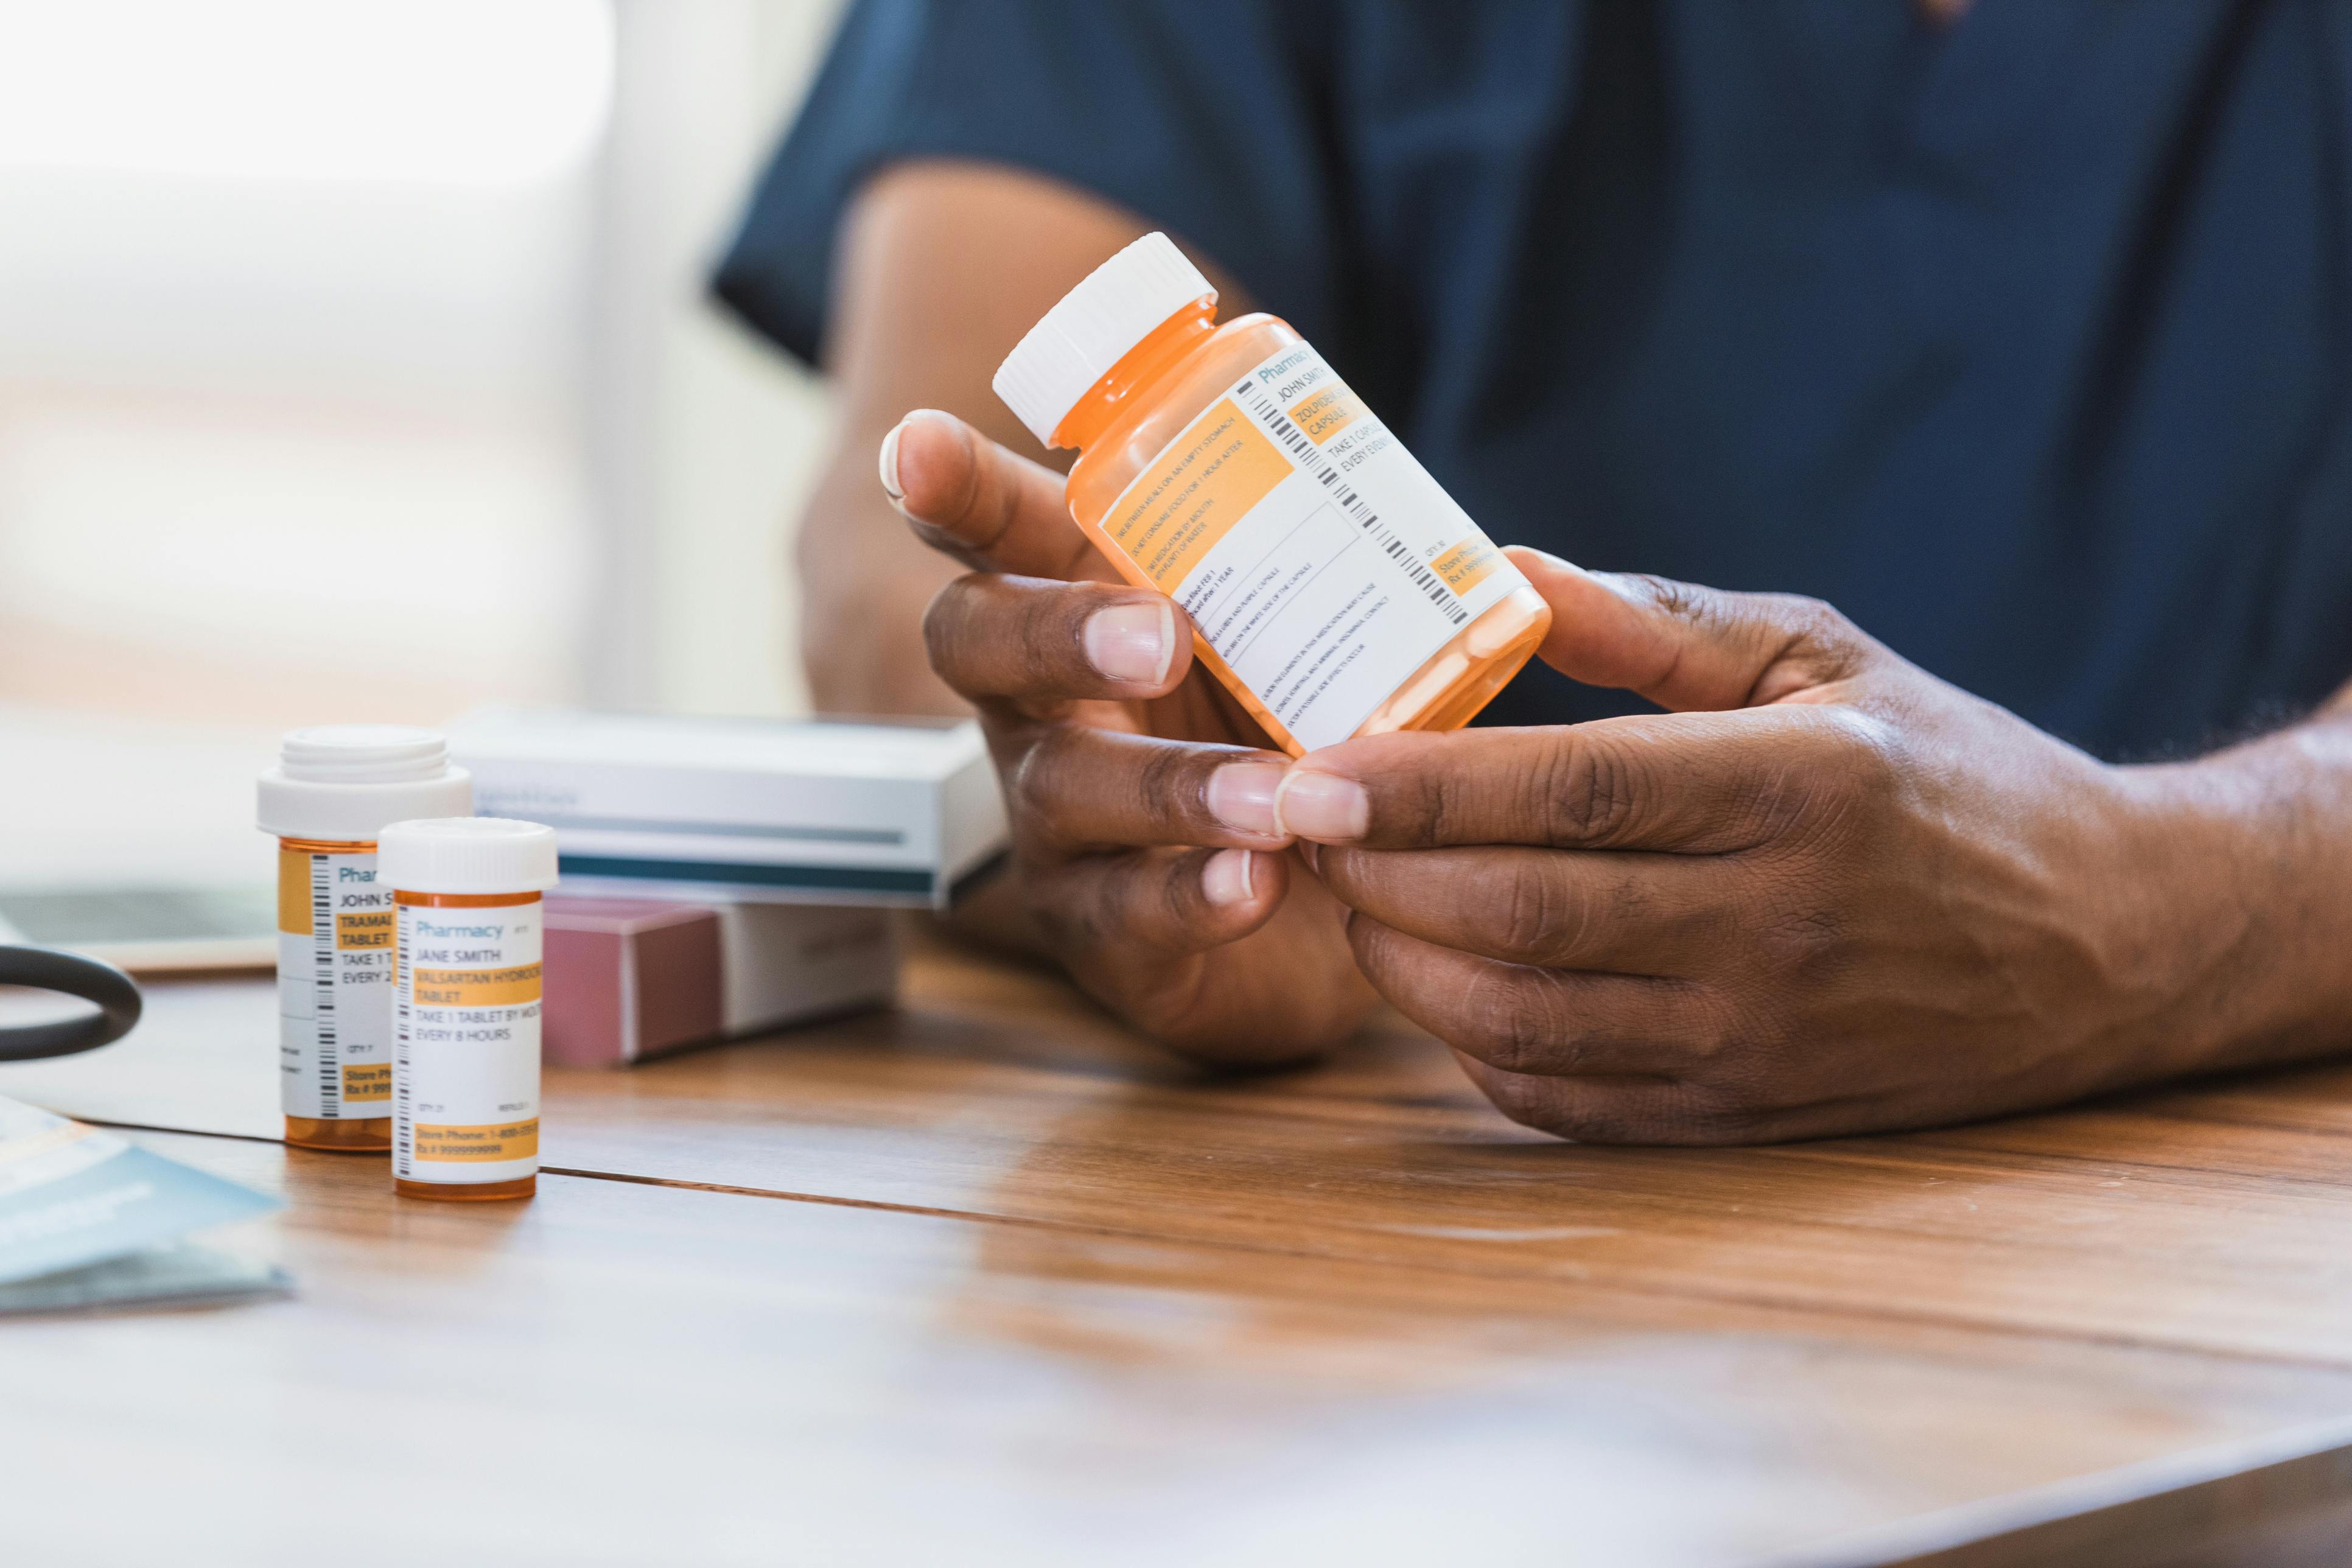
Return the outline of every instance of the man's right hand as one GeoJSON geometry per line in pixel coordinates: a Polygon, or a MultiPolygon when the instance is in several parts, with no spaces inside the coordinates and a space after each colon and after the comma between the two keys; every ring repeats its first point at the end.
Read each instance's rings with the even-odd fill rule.
{"type": "Polygon", "coordinates": [[[880,451],[883,486],[925,542],[976,569],[940,592],[923,623],[932,668],[979,711],[1003,787],[1013,838],[1011,875],[1056,955],[1090,993],[1144,1031],[1192,1057],[1234,1066],[1296,1060],[1331,1046],[1355,1027],[1375,999],[1352,960],[1339,904],[1293,860],[1288,838],[1277,832],[1273,800],[1287,760],[1211,674],[1193,667],[1190,620],[1168,597],[1124,584],[1066,513],[1062,478],[999,447],[950,416],[919,410],[889,433],[880,451]]]}

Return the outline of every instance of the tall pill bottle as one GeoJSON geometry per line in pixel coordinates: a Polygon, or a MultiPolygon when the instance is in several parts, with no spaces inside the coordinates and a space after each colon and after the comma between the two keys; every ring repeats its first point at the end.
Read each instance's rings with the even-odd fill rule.
{"type": "Polygon", "coordinates": [[[394,1185],[403,1195],[455,1200],[524,1199],[536,1190],[541,1071],[543,917],[541,892],[557,880],[556,835],[542,825],[500,818],[464,817],[396,823],[383,829],[380,842],[381,872],[391,887],[396,922],[393,1097],[394,1185]]]}
{"type": "Polygon", "coordinates": [[[1066,490],[1072,517],[1125,578],[1181,603],[1195,626],[1195,653],[1293,756],[1363,733],[1459,728],[1485,706],[1530,657],[1549,626],[1549,607],[1383,423],[1286,321],[1260,313],[1214,324],[1217,292],[1162,233],[1129,244],[1070,291],[1019,343],[993,377],[996,394],[1047,447],[1080,448],[1066,490]]]}
{"type": "Polygon", "coordinates": [[[354,725],[309,728],[284,736],[278,763],[258,780],[258,826],[279,839],[277,909],[281,1100],[287,1142],[315,1149],[382,1153],[391,1147],[394,914],[388,888],[378,879],[378,834],[386,825],[404,818],[463,815],[473,809],[470,775],[449,763],[445,739],[431,731],[393,726],[354,725]]]}

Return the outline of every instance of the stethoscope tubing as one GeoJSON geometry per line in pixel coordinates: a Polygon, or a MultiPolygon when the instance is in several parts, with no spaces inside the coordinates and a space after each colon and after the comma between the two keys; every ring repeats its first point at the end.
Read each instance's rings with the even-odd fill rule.
{"type": "Polygon", "coordinates": [[[127,973],[113,965],[84,955],[42,947],[0,946],[0,984],[57,991],[96,1004],[99,1013],[41,1025],[0,1027],[0,1061],[26,1060],[65,1056],[107,1045],[127,1034],[140,1018],[143,1003],[136,984],[127,973]]]}

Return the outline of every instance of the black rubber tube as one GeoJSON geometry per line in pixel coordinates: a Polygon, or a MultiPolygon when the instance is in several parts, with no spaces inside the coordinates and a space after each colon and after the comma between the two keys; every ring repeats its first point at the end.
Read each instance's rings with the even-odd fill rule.
{"type": "Polygon", "coordinates": [[[140,992],[130,976],[113,965],[85,956],[47,948],[0,946],[0,984],[55,991],[79,996],[98,1005],[98,1015],[35,1026],[0,1027],[0,1061],[60,1057],[99,1047],[122,1037],[136,1025],[143,1007],[140,992]]]}

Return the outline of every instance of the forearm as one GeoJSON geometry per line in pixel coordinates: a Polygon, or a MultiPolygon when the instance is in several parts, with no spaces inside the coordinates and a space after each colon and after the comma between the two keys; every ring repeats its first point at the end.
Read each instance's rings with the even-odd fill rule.
{"type": "Polygon", "coordinates": [[[802,595],[800,645],[813,700],[820,712],[877,715],[950,715],[969,710],[933,673],[924,655],[919,623],[931,596],[958,571],[954,564],[922,546],[887,504],[877,482],[873,453],[884,431],[874,431],[871,440],[846,431],[801,524],[797,552],[802,595]]]}
{"type": "Polygon", "coordinates": [[[2161,905],[2149,917],[2168,926],[2183,960],[2177,1010],[2168,1028],[2179,1071],[2282,1061],[2352,1049],[2352,686],[2347,686],[2310,719],[2294,727],[2187,763],[2126,770],[2160,812],[2163,828],[2150,843],[2161,905]]]}
{"type": "MultiPolygon", "coordinates": [[[[881,494],[875,458],[882,438],[910,409],[935,408],[962,416],[983,435],[1029,455],[1045,456],[990,388],[1002,357],[1071,285],[1150,226],[1075,188],[1003,166],[918,160],[882,170],[856,196],[844,227],[824,357],[837,393],[842,422],[825,477],[803,523],[798,552],[803,590],[803,649],[816,705],[832,712],[955,713],[965,710],[929,668],[919,631],[924,607],[958,568],[918,542],[881,494]]],[[[1237,290],[1212,268],[1231,315],[1251,308],[1237,290]]]]}

